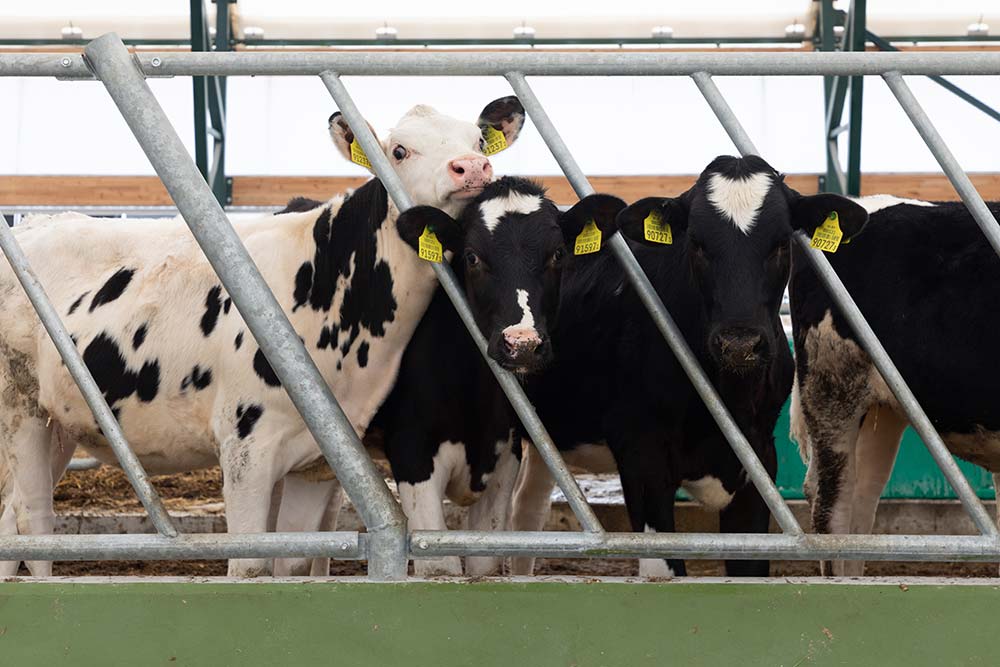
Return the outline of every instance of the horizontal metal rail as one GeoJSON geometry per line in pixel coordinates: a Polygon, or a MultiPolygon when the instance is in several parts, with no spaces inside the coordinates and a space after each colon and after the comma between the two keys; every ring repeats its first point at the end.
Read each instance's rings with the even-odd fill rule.
{"type": "Polygon", "coordinates": [[[184,534],[171,538],[155,535],[106,534],[3,536],[0,540],[0,560],[188,560],[250,558],[297,557],[305,558],[362,559],[366,557],[369,535],[355,532],[342,531],[317,533],[303,532],[290,533],[202,534],[184,534]]]}
{"type": "MultiPolygon", "coordinates": [[[[565,464],[555,445],[516,378],[490,358],[487,352],[487,342],[480,330],[449,264],[445,262],[432,263],[438,279],[491,370],[535,445],[584,530],[591,532],[602,532],[603,528],[576,480],[565,464]]],[[[405,211],[412,206],[412,202],[402,183],[338,75],[333,72],[323,72],[321,78],[363,148],[379,178],[400,211],[405,211]]]]}
{"type": "MultiPolygon", "coordinates": [[[[890,72],[925,75],[992,75],[1000,71],[1000,52],[929,53],[860,52],[756,53],[735,52],[711,53],[642,52],[636,53],[469,52],[449,53],[296,52],[292,53],[226,52],[191,53],[179,52],[145,52],[133,55],[142,74],[149,77],[168,76],[318,76],[327,70],[346,75],[385,76],[502,76],[515,70],[527,76],[689,76],[701,71],[714,76],[745,76],[880,75],[890,72]]],[[[78,54],[0,54],[0,76],[54,77],[68,79],[91,79],[95,77],[78,54]]]]}
{"type": "Polygon", "coordinates": [[[562,532],[412,531],[413,554],[428,558],[448,556],[532,556],[556,558],[652,558],[817,560],[948,561],[1000,561],[1000,540],[994,537],[939,535],[722,534],[670,533],[606,533],[602,535],[562,532]]]}
{"type": "MultiPolygon", "coordinates": [[[[858,337],[862,347],[870,357],[919,434],[975,525],[983,535],[994,536],[999,533],[996,526],[917,400],[822,251],[811,248],[809,238],[799,231],[794,237],[841,313],[847,320],[858,337]]],[[[739,151],[743,155],[759,154],[748,135],[711,78],[703,74],[694,77],[709,105],[739,151]]]]}

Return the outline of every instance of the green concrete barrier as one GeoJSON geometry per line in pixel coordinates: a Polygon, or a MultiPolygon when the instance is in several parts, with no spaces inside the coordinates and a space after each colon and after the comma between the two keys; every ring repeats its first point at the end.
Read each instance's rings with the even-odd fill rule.
{"type": "Polygon", "coordinates": [[[997,585],[686,583],[650,584],[480,581],[473,583],[414,582],[402,584],[336,583],[0,583],[0,665],[307,665],[518,666],[807,665],[1000,665],[1000,642],[996,642],[995,613],[1000,597],[997,585]]]}

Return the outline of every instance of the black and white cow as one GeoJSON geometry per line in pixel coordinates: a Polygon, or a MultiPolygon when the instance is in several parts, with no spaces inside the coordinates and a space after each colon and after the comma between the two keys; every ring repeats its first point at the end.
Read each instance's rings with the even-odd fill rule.
{"type": "MultiPolygon", "coordinates": [[[[520,453],[512,450],[518,423],[505,396],[443,290],[439,289],[404,353],[396,385],[373,420],[366,442],[374,450],[380,449],[391,466],[410,529],[445,530],[444,498],[469,508],[469,528],[479,530],[504,529],[520,453]]],[[[415,207],[402,215],[397,224],[404,237],[416,238],[428,225],[455,255],[452,264],[494,361],[523,377],[543,371],[559,350],[551,345],[548,334],[558,312],[561,274],[578,261],[568,249],[588,221],[593,220],[607,237],[615,232],[615,216],[625,205],[618,197],[594,194],[561,214],[542,188],[528,179],[507,177],[491,183],[457,220],[433,207],[415,207]]],[[[459,558],[415,560],[417,575],[462,574],[459,558]]],[[[282,566],[281,574],[324,574],[326,560],[296,560],[282,566]]],[[[499,558],[468,558],[467,573],[482,575],[499,571],[499,558]]],[[[316,508],[297,507],[308,516],[318,516],[316,508]]],[[[335,508],[325,516],[335,517],[335,508]]]]}
{"type": "MultiPolygon", "coordinates": [[[[32,220],[14,230],[141,462],[153,474],[221,465],[229,531],[238,533],[267,531],[273,489],[284,478],[284,496],[293,500],[312,489],[308,473],[321,459],[319,450],[190,233],[179,220],[137,221],[99,220],[73,214],[32,220]]],[[[238,223],[236,229],[359,435],[363,434],[394,383],[403,351],[438,286],[432,269],[397,228],[398,213],[379,180],[372,180],[349,195],[337,197],[312,210],[238,223]]],[[[44,534],[53,528],[52,491],[79,442],[98,459],[112,464],[115,457],[6,263],[0,269],[0,487],[4,506],[0,534],[44,534]]],[[[517,98],[504,98],[487,105],[477,123],[461,122],[424,105],[412,108],[380,144],[415,201],[455,215],[492,180],[492,168],[483,151],[486,126],[504,133],[508,145],[516,139],[525,118],[517,98]]],[[[337,149],[350,159],[354,136],[339,113],[330,118],[330,132],[337,149]]],[[[247,577],[270,570],[269,560],[232,560],[229,574],[247,577]]],[[[50,574],[51,563],[28,563],[34,575],[50,574]]],[[[0,565],[0,574],[14,574],[17,562],[0,565]]]]}
{"type": "MultiPolygon", "coordinates": [[[[963,203],[930,203],[881,195],[857,200],[871,215],[864,234],[827,257],[952,453],[994,473],[995,486],[1000,472],[1000,360],[996,345],[1000,316],[995,297],[1000,291],[1000,262],[963,203]]],[[[805,259],[795,254],[790,290],[797,373],[792,393],[791,430],[809,464],[805,487],[811,505],[813,528],[817,533],[870,534],[879,499],[892,470],[907,417],[805,259]]],[[[825,574],[862,575],[864,561],[822,563],[825,574]]],[[[988,205],[995,216],[1000,215],[1000,202],[988,205]]]]}
{"type": "MultiPolygon", "coordinates": [[[[791,233],[800,228],[810,233],[834,210],[851,234],[867,217],[862,207],[835,195],[803,196],[786,186],[781,176],[760,157],[720,157],[709,164],[692,188],[677,198],[648,197],[623,210],[617,220],[624,235],[643,244],[635,247],[635,255],[739,426],[773,478],[777,468],[772,431],[792,383],[793,363],[779,319],[779,307],[789,274],[791,233]],[[671,226],[673,244],[665,245],[645,240],[644,223],[651,214],[671,226]]],[[[586,293],[591,309],[561,313],[552,341],[565,352],[534,388],[533,399],[558,446],[580,465],[618,469],[633,530],[669,533],[674,530],[674,497],[681,487],[706,506],[719,511],[722,532],[759,533],[768,531],[769,511],[633,290],[627,288],[619,265],[609,258],[562,289],[586,293]],[[598,443],[607,442],[613,461],[602,455],[598,443]]],[[[537,530],[544,520],[552,484],[529,447],[515,499],[513,530],[537,530]]],[[[650,561],[641,565],[643,575],[683,575],[684,561],[650,561]]],[[[727,572],[734,575],[767,575],[768,561],[728,561],[727,572]]],[[[515,559],[515,574],[531,572],[531,559],[515,559]]]]}

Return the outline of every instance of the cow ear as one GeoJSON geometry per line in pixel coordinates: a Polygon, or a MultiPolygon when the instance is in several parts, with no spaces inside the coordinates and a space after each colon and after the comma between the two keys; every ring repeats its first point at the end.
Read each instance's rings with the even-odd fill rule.
{"type": "MultiPolygon", "coordinates": [[[[329,117],[329,132],[334,144],[338,150],[346,159],[372,171],[371,165],[356,139],[355,133],[351,130],[342,114],[338,111],[329,117]]],[[[368,127],[378,141],[378,135],[368,122],[368,127]]]]}
{"type": "Polygon", "coordinates": [[[593,194],[584,198],[568,210],[560,214],[559,223],[566,243],[571,247],[586,225],[592,220],[602,233],[602,239],[607,240],[617,231],[616,215],[625,207],[625,202],[617,197],[605,194],[593,194]]]}
{"type": "Polygon", "coordinates": [[[484,154],[491,155],[503,150],[515,142],[523,126],[525,119],[525,110],[516,96],[508,96],[491,101],[482,111],[476,124],[481,128],[485,142],[484,154]]]}
{"type": "Polygon", "coordinates": [[[398,232],[401,238],[416,251],[418,249],[420,237],[426,228],[430,228],[442,245],[444,250],[454,252],[460,250],[464,241],[464,235],[458,222],[446,213],[437,208],[430,206],[415,206],[400,214],[396,223],[398,232]]]}
{"type": "Polygon", "coordinates": [[[791,216],[792,228],[804,231],[808,236],[812,236],[816,228],[828,218],[832,212],[837,212],[840,228],[843,233],[843,242],[858,235],[863,229],[868,220],[868,212],[858,203],[840,195],[829,193],[824,193],[808,196],[803,196],[791,190],[791,216]]]}
{"type": "Polygon", "coordinates": [[[673,237],[686,231],[687,225],[687,209],[680,198],[647,197],[636,202],[622,210],[618,215],[617,223],[623,235],[632,240],[654,247],[661,247],[672,242],[673,237]],[[646,232],[647,219],[657,224],[660,232],[655,235],[656,241],[646,232]],[[670,230],[670,242],[663,241],[667,224],[670,230]]]}

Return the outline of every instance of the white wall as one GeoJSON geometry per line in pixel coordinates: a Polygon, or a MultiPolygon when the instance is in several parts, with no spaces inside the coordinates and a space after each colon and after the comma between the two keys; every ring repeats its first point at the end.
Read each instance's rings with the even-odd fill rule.
{"type": "MultiPolygon", "coordinates": [[[[692,82],[680,78],[535,78],[532,83],[584,170],[592,175],[696,173],[714,156],[734,149],[692,82]]],[[[0,174],[150,174],[151,168],[100,83],[0,78],[0,174]]],[[[227,171],[232,174],[303,175],[342,175],[362,173],[360,168],[339,158],[326,135],[326,119],[336,108],[319,79],[260,77],[229,79],[229,133],[227,171]]],[[[822,84],[819,78],[772,77],[719,79],[720,86],[765,157],[780,171],[817,172],[824,170],[822,134],[822,84]]],[[[351,78],[346,80],[356,100],[376,129],[383,132],[414,103],[429,103],[450,114],[473,121],[484,104],[511,91],[500,78],[351,78]]],[[[867,78],[865,94],[863,169],[867,171],[935,171],[938,167],[883,83],[878,78],[867,78]]],[[[972,171],[1000,171],[1000,125],[926,79],[912,76],[908,81],[965,169],[972,171]]],[[[555,174],[559,170],[530,123],[519,146],[493,158],[498,173],[555,174]]],[[[193,149],[190,79],[150,80],[150,85],[185,142],[193,149]]],[[[955,77],[953,81],[1000,109],[1000,89],[995,78],[955,77]]]]}

